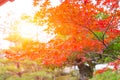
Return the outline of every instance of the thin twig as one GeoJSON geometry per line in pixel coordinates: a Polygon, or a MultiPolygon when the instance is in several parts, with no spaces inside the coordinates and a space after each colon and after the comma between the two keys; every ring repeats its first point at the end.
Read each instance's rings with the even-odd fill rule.
{"type": "MultiPolygon", "coordinates": [[[[115,8],[114,13],[112,14],[114,14],[109,22],[108,21],[107,27],[103,34],[102,39],[104,43],[104,39],[107,32],[110,28],[111,24],[115,18],[116,13],[117,9],[118,8],[115,8]]],[[[118,5],[119,1],[120,0],[117,0],[116,4],[117,3],[118,5]]]]}
{"type": "Polygon", "coordinates": [[[116,9],[114,13],[114,14],[109,22],[108,21],[107,27],[103,34],[102,39],[104,42],[105,35],[110,28],[110,26],[115,17],[116,13],[116,9]]]}
{"type": "Polygon", "coordinates": [[[100,39],[90,28],[83,26],[90,31],[102,44],[106,47],[108,46],[103,42],[104,41],[100,39]]]}

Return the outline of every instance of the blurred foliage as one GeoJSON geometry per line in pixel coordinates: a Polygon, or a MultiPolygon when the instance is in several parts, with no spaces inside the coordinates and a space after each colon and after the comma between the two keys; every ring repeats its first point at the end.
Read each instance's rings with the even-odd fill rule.
{"type": "Polygon", "coordinates": [[[76,59],[79,54],[80,56],[80,52],[76,51],[74,51],[74,53],[73,51],[69,57],[68,55],[68,62],[74,62],[76,59]]]}
{"type": "MultiPolygon", "coordinates": [[[[99,40],[103,40],[103,32],[99,32],[95,31],[97,32],[93,32],[98,36],[99,40]]],[[[104,38],[107,38],[109,36],[105,34],[104,38]]]]}
{"type": "MultiPolygon", "coordinates": [[[[54,68],[49,68],[44,66],[38,65],[40,64],[34,61],[29,60],[17,61],[13,61],[5,59],[0,59],[0,80],[54,80],[52,79],[57,80],[77,80],[79,79],[78,72],[79,72],[78,70],[74,70],[69,73],[67,73],[63,72],[64,67],[60,68],[57,67],[53,69],[54,68]]],[[[93,75],[95,76],[91,79],[89,80],[119,80],[120,78],[120,72],[118,71],[114,71],[111,70],[107,71],[102,74],[93,75]]]]}
{"type": "Polygon", "coordinates": [[[98,74],[96,75],[91,79],[89,80],[120,80],[120,73],[118,71],[114,71],[108,70],[110,71],[107,71],[102,74],[98,74]]]}
{"type": "Polygon", "coordinates": [[[72,36],[68,35],[67,35],[59,33],[59,35],[58,33],[56,37],[59,39],[63,40],[63,41],[67,40],[72,36]]]}
{"type": "Polygon", "coordinates": [[[15,61],[4,59],[0,59],[0,80],[54,80],[52,79],[59,80],[77,80],[78,78],[76,73],[78,73],[78,71],[74,70],[76,71],[70,71],[72,72],[68,73],[63,72],[63,68],[65,67],[61,68],[57,67],[53,69],[53,68],[42,66],[38,63],[35,61],[27,60],[17,61],[19,60],[15,61]]]}
{"type": "Polygon", "coordinates": [[[108,46],[104,51],[103,57],[102,58],[104,59],[101,59],[105,62],[109,62],[113,61],[118,58],[120,57],[120,36],[116,38],[112,41],[111,42],[108,46]]]}
{"type": "Polygon", "coordinates": [[[101,19],[102,20],[108,18],[110,16],[108,14],[102,12],[98,13],[95,17],[97,19],[101,19]]]}
{"type": "MultiPolygon", "coordinates": [[[[96,64],[105,63],[112,62],[119,58],[120,58],[120,36],[118,36],[118,37],[111,41],[109,45],[105,48],[102,54],[98,54],[93,52],[94,53],[86,54],[86,57],[92,59],[92,62],[93,60],[96,64]]],[[[99,38],[100,37],[102,33],[99,33],[97,35],[99,34],[99,38]]]]}

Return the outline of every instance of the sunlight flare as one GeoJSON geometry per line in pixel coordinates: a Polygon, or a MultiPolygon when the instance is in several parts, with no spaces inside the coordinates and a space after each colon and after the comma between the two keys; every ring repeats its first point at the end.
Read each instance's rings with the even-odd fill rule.
{"type": "Polygon", "coordinates": [[[47,42],[53,38],[54,38],[55,35],[51,33],[48,34],[48,33],[43,30],[48,27],[47,26],[47,25],[42,26],[38,26],[34,24],[25,22],[23,21],[22,23],[18,24],[17,29],[19,30],[17,30],[20,35],[24,38],[32,39],[33,40],[42,42],[46,43],[47,42]]]}
{"type": "Polygon", "coordinates": [[[53,39],[55,35],[52,33],[49,34],[43,30],[47,27],[47,25],[43,26],[42,27],[34,24],[28,21],[24,20],[21,19],[21,16],[25,14],[26,15],[31,16],[29,17],[33,17],[37,7],[33,7],[33,0],[16,0],[13,2],[9,2],[8,0],[8,2],[1,6],[0,7],[0,31],[3,27],[7,32],[6,33],[4,32],[0,32],[0,40],[3,40],[1,44],[0,42],[1,47],[5,47],[1,45],[5,45],[8,47],[6,47],[7,49],[10,45],[10,44],[4,41],[4,38],[9,35],[9,29],[11,29],[12,25],[17,26],[17,30],[16,30],[18,34],[20,34],[21,37],[31,39],[37,41],[35,40],[45,43],[52,39],[52,37],[53,39]],[[17,24],[14,22],[16,21],[20,22],[17,24]]]}

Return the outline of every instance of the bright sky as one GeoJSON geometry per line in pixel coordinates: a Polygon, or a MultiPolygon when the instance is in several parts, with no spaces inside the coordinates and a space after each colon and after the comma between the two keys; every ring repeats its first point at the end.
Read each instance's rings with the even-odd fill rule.
{"type": "MultiPolygon", "coordinates": [[[[10,42],[3,39],[3,38],[7,36],[4,31],[8,29],[9,26],[8,25],[14,24],[12,23],[16,20],[19,20],[21,15],[21,14],[26,13],[24,14],[30,15],[34,14],[35,9],[33,8],[32,4],[33,0],[16,0],[13,2],[9,2],[9,1],[3,5],[1,6],[0,7],[0,30],[3,30],[0,33],[0,47],[1,45],[0,49],[9,48],[7,47],[11,45],[11,43],[10,42]]],[[[25,21],[21,21],[19,25],[18,23],[18,28],[21,35],[22,36],[26,38],[33,38],[35,41],[36,39],[42,42],[47,42],[55,36],[51,33],[52,34],[48,34],[42,30],[47,26],[41,27],[39,27],[35,25],[30,23],[26,23],[25,21]],[[39,36],[36,36],[37,35],[39,36]]],[[[60,4],[59,0],[50,0],[52,5],[52,6],[56,6],[60,4]]]]}

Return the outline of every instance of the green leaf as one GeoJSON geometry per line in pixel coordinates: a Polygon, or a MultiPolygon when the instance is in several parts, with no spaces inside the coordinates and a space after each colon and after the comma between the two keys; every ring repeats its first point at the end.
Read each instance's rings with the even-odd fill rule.
{"type": "Polygon", "coordinates": [[[116,50],[120,50],[120,43],[117,43],[113,44],[113,49],[116,50]]]}
{"type": "MultiPolygon", "coordinates": [[[[101,41],[103,37],[103,32],[94,32],[98,37],[101,41]]],[[[105,34],[104,39],[108,37],[109,36],[105,34]]]]}
{"type": "Polygon", "coordinates": [[[108,14],[102,12],[98,13],[95,17],[97,19],[101,19],[102,20],[108,18],[110,16],[108,14]]]}
{"type": "Polygon", "coordinates": [[[98,74],[92,77],[94,78],[90,79],[91,80],[120,80],[120,74],[116,71],[113,72],[112,70],[109,70],[107,71],[102,74],[98,74]]]}
{"type": "Polygon", "coordinates": [[[110,43],[104,51],[103,55],[104,54],[106,54],[110,57],[109,58],[107,57],[103,57],[103,58],[105,62],[109,62],[114,60],[118,57],[120,56],[120,36],[116,38],[112,41],[110,43]],[[111,59],[110,60],[110,58],[111,58],[111,59]]]}

